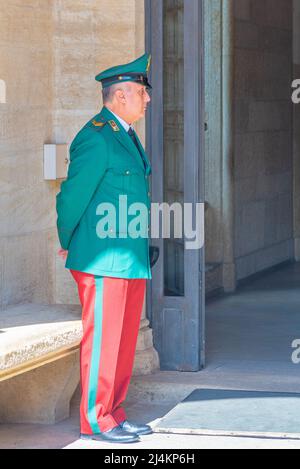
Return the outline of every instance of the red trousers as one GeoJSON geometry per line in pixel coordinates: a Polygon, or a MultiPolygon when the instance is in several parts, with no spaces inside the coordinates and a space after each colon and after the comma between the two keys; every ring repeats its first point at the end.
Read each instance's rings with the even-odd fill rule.
{"type": "Polygon", "coordinates": [[[115,427],[127,419],[126,414],[121,404],[125,401],[132,373],[137,340],[142,310],[145,296],[146,279],[122,279],[98,276],[70,270],[78,286],[79,295],[82,308],[83,336],[80,356],[82,397],[80,410],[81,426],[81,433],[86,434],[105,432],[115,427]]]}

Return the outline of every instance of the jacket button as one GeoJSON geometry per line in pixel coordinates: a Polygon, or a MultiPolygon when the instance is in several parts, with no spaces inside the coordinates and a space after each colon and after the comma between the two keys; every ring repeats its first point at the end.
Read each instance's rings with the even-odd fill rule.
{"type": "Polygon", "coordinates": [[[125,174],[128,175],[130,175],[130,171],[128,169],[125,174]]]}

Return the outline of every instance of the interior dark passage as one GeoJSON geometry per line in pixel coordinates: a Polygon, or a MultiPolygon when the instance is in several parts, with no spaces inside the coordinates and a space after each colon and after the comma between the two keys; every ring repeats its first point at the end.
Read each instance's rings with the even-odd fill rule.
{"type": "Polygon", "coordinates": [[[292,342],[300,336],[300,265],[295,263],[299,258],[298,242],[299,224],[298,196],[300,188],[298,173],[299,162],[297,121],[298,111],[291,101],[291,84],[299,68],[297,53],[299,6],[289,0],[275,2],[251,0],[233,3],[233,9],[227,12],[220,9],[220,2],[206,2],[205,26],[206,30],[206,116],[208,127],[206,134],[206,290],[208,299],[217,292],[228,293],[221,297],[207,300],[206,311],[206,366],[218,366],[222,369],[240,374],[261,372],[261,380],[273,373],[294,379],[299,371],[292,361],[292,342]]]}

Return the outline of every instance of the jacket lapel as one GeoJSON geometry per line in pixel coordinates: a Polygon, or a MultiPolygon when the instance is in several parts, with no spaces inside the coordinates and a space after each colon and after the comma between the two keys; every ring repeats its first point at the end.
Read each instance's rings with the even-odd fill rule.
{"type": "MultiPolygon", "coordinates": [[[[104,106],[99,116],[104,119],[110,125],[112,133],[115,137],[126,149],[135,159],[140,166],[144,169],[144,164],[140,153],[136,146],[133,142],[131,138],[127,133],[122,125],[110,111],[104,106]]],[[[151,167],[149,161],[140,141],[136,133],[135,134],[136,138],[140,149],[145,158],[146,163],[146,174],[151,174],[151,167]]]]}
{"type": "Polygon", "coordinates": [[[146,173],[147,175],[151,174],[151,165],[147,155],[142,145],[136,132],[134,131],[136,139],[137,142],[139,147],[140,151],[142,154],[146,163],[146,173]]]}

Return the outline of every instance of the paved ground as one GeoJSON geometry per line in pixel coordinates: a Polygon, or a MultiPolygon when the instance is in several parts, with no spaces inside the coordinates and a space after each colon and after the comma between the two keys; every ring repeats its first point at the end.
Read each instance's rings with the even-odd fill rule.
{"type": "MultiPolygon", "coordinates": [[[[96,442],[89,442],[78,440],[78,427],[79,423],[77,417],[77,404],[73,406],[73,414],[70,420],[54,426],[18,425],[0,425],[0,449],[46,449],[104,449],[111,453],[116,449],[126,449],[128,452],[131,449],[168,449],[172,450],[187,449],[295,449],[300,449],[300,441],[286,440],[222,437],[192,435],[178,435],[156,434],[142,437],[141,442],[129,445],[119,445],[103,444],[96,442]]],[[[147,414],[145,414],[145,404],[136,404],[128,407],[128,412],[129,416],[140,421],[152,422],[155,424],[156,419],[168,412],[174,405],[158,405],[153,404],[147,407],[147,414]]]]}
{"type": "MultiPolygon", "coordinates": [[[[292,350],[291,344],[294,339],[300,339],[300,264],[287,267],[248,284],[232,295],[210,301],[207,306],[207,368],[199,373],[179,373],[173,372],[159,373],[146,377],[137,377],[132,380],[127,408],[129,417],[135,420],[153,424],[196,388],[210,387],[214,388],[300,392],[300,365],[294,365],[291,360],[292,350]]],[[[69,420],[55,426],[7,425],[0,425],[0,448],[64,448],[73,449],[105,448],[110,451],[118,447],[113,445],[78,441],[78,396],[75,396],[72,405],[72,415],[69,420]]],[[[300,449],[300,441],[203,436],[197,435],[167,435],[155,434],[143,437],[141,443],[124,447],[128,450],[131,448],[148,449],[241,448],[295,448],[300,449]]]]}

